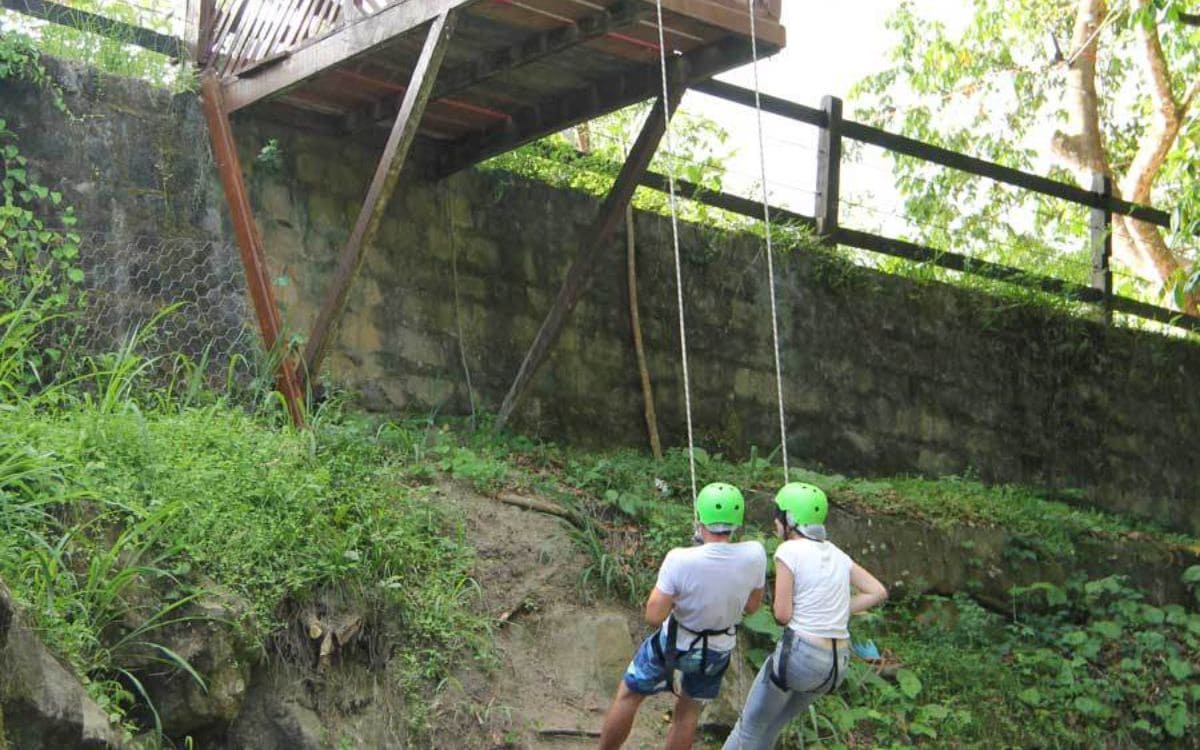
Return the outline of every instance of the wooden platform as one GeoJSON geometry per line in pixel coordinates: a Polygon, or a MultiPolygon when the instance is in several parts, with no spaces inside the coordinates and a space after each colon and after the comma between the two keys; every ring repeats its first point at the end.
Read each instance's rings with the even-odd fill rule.
{"type": "MultiPolygon", "coordinates": [[[[647,0],[410,0],[387,5],[368,0],[224,0],[204,23],[207,40],[198,57],[221,75],[225,104],[229,112],[251,106],[302,126],[376,139],[392,126],[432,19],[451,9],[457,17],[420,127],[419,136],[436,141],[436,172],[448,174],[542,136],[661,93],[662,86],[656,4],[647,0]]],[[[749,8],[738,0],[662,0],[664,32],[674,85],[687,85],[751,61],[749,8]]],[[[780,50],[785,42],[784,28],[778,23],[779,6],[756,2],[754,25],[760,59],[780,50]]]]}

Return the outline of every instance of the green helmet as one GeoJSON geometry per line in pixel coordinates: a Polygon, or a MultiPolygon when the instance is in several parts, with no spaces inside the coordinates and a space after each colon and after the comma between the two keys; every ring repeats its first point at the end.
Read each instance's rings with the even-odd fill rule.
{"type": "Polygon", "coordinates": [[[719,482],[706,485],[699,493],[695,502],[696,513],[700,523],[711,530],[721,532],[743,524],[745,503],[742,494],[735,486],[726,483],[719,482]]]}
{"type": "Polygon", "coordinates": [[[791,482],[780,489],[775,498],[776,505],[780,511],[787,513],[791,524],[797,528],[807,526],[824,524],[828,511],[828,501],[824,492],[814,485],[798,482],[791,482]]]}

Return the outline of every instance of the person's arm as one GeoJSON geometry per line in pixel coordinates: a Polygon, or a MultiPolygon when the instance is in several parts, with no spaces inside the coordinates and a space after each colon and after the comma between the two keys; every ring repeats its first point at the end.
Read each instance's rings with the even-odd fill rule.
{"type": "Polygon", "coordinates": [[[775,562],[775,572],[776,576],[775,583],[773,613],[777,622],[782,625],[787,625],[791,620],[793,613],[793,597],[794,575],[790,568],[776,555],[775,562]]]}
{"type": "Polygon", "coordinates": [[[850,613],[855,614],[866,610],[882,602],[887,599],[888,593],[883,584],[870,573],[856,563],[852,563],[850,575],[850,582],[857,591],[850,599],[850,613]]]}
{"type": "Polygon", "coordinates": [[[656,586],[650,593],[645,606],[644,616],[647,623],[655,628],[661,626],[672,612],[674,603],[672,596],[663,592],[656,586]]]}
{"type": "Polygon", "coordinates": [[[758,610],[762,603],[764,595],[764,588],[760,587],[751,591],[744,608],[744,614],[748,615],[752,614],[758,610]]]}

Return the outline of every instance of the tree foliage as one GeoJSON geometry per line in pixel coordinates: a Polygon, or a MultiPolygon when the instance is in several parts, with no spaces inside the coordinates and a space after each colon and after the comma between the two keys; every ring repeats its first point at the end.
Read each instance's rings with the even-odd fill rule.
{"type": "MultiPolygon", "coordinates": [[[[1196,234],[1200,226],[1200,163],[1200,121],[1194,114],[1200,82],[1200,31],[1179,0],[975,0],[970,20],[960,32],[921,14],[912,2],[904,2],[888,22],[899,38],[887,69],[859,83],[854,92],[859,117],[921,139],[1027,171],[1035,171],[1090,187],[1093,173],[1109,174],[1120,197],[1174,211],[1175,220],[1171,232],[1115,217],[1114,240],[1118,289],[1155,298],[1177,289],[1176,304],[1194,307],[1196,234]]],[[[1086,209],[897,156],[893,167],[905,212],[920,241],[1082,281],[1090,280],[1086,209]]]]}

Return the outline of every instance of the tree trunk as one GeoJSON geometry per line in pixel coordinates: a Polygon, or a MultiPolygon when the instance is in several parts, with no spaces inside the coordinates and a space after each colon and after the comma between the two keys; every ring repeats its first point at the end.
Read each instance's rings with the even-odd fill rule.
{"type": "MultiPolygon", "coordinates": [[[[1055,132],[1052,141],[1052,149],[1074,174],[1081,185],[1089,185],[1093,174],[1112,174],[1100,129],[1100,104],[1096,89],[1096,59],[1101,28],[1107,11],[1106,0],[1078,0],[1067,79],[1070,133],[1055,132]]],[[[1159,39],[1157,26],[1139,26],[1137,30],[1141,66],[1149,87],[1153,108],[1151,124],[1140,140],[1136,154],[1123,178],[1116,180],[1115,194],[1133,202],[1151,205],[1153,184],[1167,156],[1176,143],[1186,111],[1194,96],[1191,90],[1181,105],[1173,98],[1170,71],[1159,39]]],[[[1114,219],[1114,254],[1139,276],[1167,286],[1182,266],[1181,261],[1167,245],[1158,227],[1117,215],[1114,219]]],[[[1186,306],[1190,312],[1197,308],[1194,298],[1186,306]]],[[[1151,0],[1135,0],[1140,7],[1148,5],[1151,0]]]]}
{"type": "Polygon", "coordinates": [[[626,226],[627,274],[631,325],[644,405],[644,413],[651,450],[656,460],[661,460],[663,456],[657,425],[652,386],[645,356],[638,305],[636,266],[636,247],[632,205],[627,205],[625,218],[626,226]]]}
{"type": "Polygon", "coordinates": [[[1067,80],[1069,109],[1068,134],[1055,132],[1052,143],[1053,149],[1075,173],[1078,184],[1090,186],[1093,174],[1111,174],[1106,160],[1099,120],[1099,101],[1096,89],[1096,63],[1100,26],[1107,12],[1107,3],[1103,0],[1079,0],[1068,62],[1067,80]]]}

